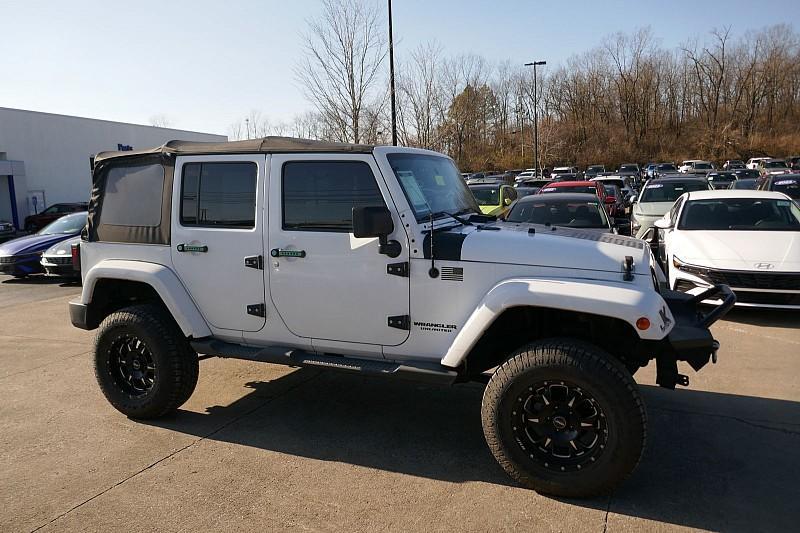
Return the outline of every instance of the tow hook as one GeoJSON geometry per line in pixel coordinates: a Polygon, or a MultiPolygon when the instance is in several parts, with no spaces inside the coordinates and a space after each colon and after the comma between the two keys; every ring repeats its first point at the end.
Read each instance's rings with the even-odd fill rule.
{"type": "Polygon", "coordinates": [[[689,377],[686,375],[678,373],[676,377],[676,384],[681,386],[688,387],[689,385],[689,377]]]}
{"type": "Polygon", "coordinates": [[[717,363],[717,352],[720,346],[720,343],[714,339],[713,343],[711,357],[712,363],[715,364],[717,363]]]}

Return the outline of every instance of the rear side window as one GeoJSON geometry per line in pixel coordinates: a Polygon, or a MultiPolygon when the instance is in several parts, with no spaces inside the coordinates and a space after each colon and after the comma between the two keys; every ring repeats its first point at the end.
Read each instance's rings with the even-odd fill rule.
{"type": "MultiPolygon", "coordinates": [[[[154,165],[128,166],[119,166],[111,168],[108,173],[106,178],[101,217],[103,225],[122,226],[151,227],[159,226],[161,222],[162,198],[164,183],[164,170],[162,164],[154,165]]],[[[72,210],[64,206],[64,213],[72,210]]]]}
{"type": "Polygon", "coordinates": [[[282,179],[283,209],[283,230],[307,231],[352,232],[352,211],[353,207],[381,206],[385,204],[370,167],[366,162],[334,161],[306,161],[284,163],[282,179]]]}
{"type": "Polygon", "coordinates": [[[217,162],[213,163],[188,163],[183,166],[180,224],[188,226],[243,228],[255,228],[257,169],[256,164],[251,162],[217,162]]]}

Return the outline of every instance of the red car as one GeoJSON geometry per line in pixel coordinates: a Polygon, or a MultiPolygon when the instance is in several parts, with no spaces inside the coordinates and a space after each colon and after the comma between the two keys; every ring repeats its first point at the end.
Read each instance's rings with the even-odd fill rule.
{"type": "Polygon", "coordinates": [[[25,218],[24,227],[26,231],[33,233],[38,231],[52,222],[67,214],[84,211],[88,209],[88,203],[57,203],[48,207],[38,214],[31,215],[25,218]]]}
{"type": "Polygon", "coordinates": [[[608,197],[604,187],[600,182],[584,181],[563,181],[550,183],[540,189],[538,194],[557,193],[586,193],[595,194],[600,198],[609,214],[615,200],[608,197]]]}

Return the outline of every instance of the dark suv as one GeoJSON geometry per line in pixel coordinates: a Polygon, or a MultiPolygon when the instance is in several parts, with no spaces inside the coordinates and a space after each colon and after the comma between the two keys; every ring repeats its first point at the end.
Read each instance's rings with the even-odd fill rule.
{"type": "Polygon", "coordinates": [[[32,233],[37,231],[50,223],[67,214],[84,211],[88,209],[88,203],[58,203],[52,205],[44,210],[40,213],[26,217],[24,225],[25,230],[32,233]]]}

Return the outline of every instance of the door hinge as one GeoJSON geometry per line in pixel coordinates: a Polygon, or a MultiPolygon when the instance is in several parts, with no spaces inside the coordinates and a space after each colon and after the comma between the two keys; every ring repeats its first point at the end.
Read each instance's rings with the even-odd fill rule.
{"type": "Polygon", "coordinates": [[[392,275],[403,277],[409,277],[409,262],[401,262],[399,263],[392,263],[387,265],[387,274],[392,275]]]}
{"type": "Polygon", "coordinates": [[[260,303],[258,304],[251,304],[246,306],[247,314],[260,317],[265,317],[265,303],[260,303]]]}
{"type": "Polygon", "coordinates": [[[244,258],[244,263],[246,267],[260,270],[264,269],[263,255],[258,255],[256,256],[249,256],[244,258]]]}
{"type": "Polygon", "coordinates": [[[410,330],[410,315],[400,315],[398,316],[388,316],[388,326],[394,328],[404,330],[410,330]]]}

